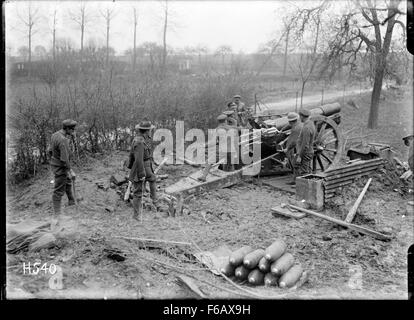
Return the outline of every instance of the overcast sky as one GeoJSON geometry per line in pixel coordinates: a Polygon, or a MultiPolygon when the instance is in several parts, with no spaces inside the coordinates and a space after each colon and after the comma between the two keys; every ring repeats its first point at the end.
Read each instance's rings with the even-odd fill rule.
{"type": "MultiPolygon", "coordinates": [[[[207,46],[211,51],[222,45],[230,45],[235,53],[241,51],[248,53],[256,52],[260,45],[280,34],[282,16],[295,7],[313,7],[321,1],[278,0],[256,1],[251,0],[239,1],[222,0],[218,1],[197,1],[193,0],[181,1],[169,0],[170,26],[167,36],[168,45],[177,48],[201,46],[207,46]]],[[[138,15],[137,39],[138,45],[148,41],[162,44],[163,11],[164,1],[85,1],[87,10],[94,20],[86,26],[85,46],[92,37],[99,46],[105,46],[105,22],[100,12],[108,6],[116,11],[116,15],[111,23],[110,46],[114,48],[117,54],[123,54],[125,50],[133,46],[133,7],[137,7],[138,15]]],[[[37,45],[42,45],[49,49],[52,41],[51,25],[54,10],[57,9],[57,19],[58,25],[57,38],[71,38],[75,47],[80,48],[80,34],[79,27],[69,19],[69,12],[78,13],[81,1],[32,1],[33,8],[38,8],[43,20],[34,27],[37,32],[33,35],[32,49],[37,45]]],[[[27,19],[28,1],[18,1],[3,3],[6,15],[6,48],[15,54],[20,46],[27,45],[27,29],[19,18],[27,19]]],[[[329,9],[338,14],[344,8],[346,1],[333,1],[334,5],[329,9]]]]}
{"type": "MultiPolygon", "coordinates": [[[[291,5],[286,1],[191,1],[169,1],[169,6],[171,13],[171,27],[168,33],[167,40],[168,44],[174,47],[181,47],[203,45],[213,50],[222,44],[230,45],[236,53],[241,49],[246,53],[255,52],[261,44],[268,41],[278,31],[280,24],[280,12],[291,5]]],[[[112,23],[110,46],[114,47],[118,55],[133,46],[133,6],[137,7],[139,14],[138,30],[137,38],[138,44],[148,41],[162,43],[163,8],[163,2],[157,1],[118,1],[114,3],[106,1],[87,1],[87,9],[92,14],[96,15],[94,22],[90,24],[86,30],[86,43],[92,37],[104,45],[105,33],[104,21],[98,12],[108,6],[113,7],[117,13],[112,23]]],[[[53,12],[56,6],[58,13],[58,25],[57,36],[71,38],[79,48],[80,33],[75,24],[67,18],[69,12],[79,10],[80,1],[32,1],[34,7],[40,7],[43,18],[42,27],[33,37],[33,48],[40,44],[48,48],[51,44],[51,32],[47,25],[47,21],[51,22],[53,12]]],[[[23,45],[27,45],[27,36],[21,31],[25,28],[19,19],[18,15],[24,18],[27,13],[28,1],[10,1],[5,4],[6,14],[6,46],[11,47],[12,52],[16,52],[17,48],[23,45]]],[[[298,0],[293,3],[299,4],[298,0]]]]}

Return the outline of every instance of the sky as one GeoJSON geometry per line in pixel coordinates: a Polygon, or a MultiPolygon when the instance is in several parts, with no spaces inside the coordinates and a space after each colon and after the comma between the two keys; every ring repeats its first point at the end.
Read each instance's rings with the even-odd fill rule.
{"type": "MultiPolygon", "coordinates": [[[[241,1],[223,0],[217,1],[169,0],[169,18],[170,24],[167,36],[167,45],[177,48],[205,46],[213,51],[222,45],[230,45],[234,52],[254,53],[258,51],[259,47],[273,38],[279,38],[282,26],[281,17],[289,11],[293,11],[297,7],[313,7],[321,1],[302,0],[271,0],[261,1],[247,0],[241,1]]],[[[162,44],[163,10],[165,1],[106,1],[85,1],[91,20],[86,29],[85,46],[92,37],[99,46],[105,46],[105,23],[101,13],[107,7],[115,10],[116,14],[111,23],[110,44],[115,50],[118,55],[133,47],[133,6],[138,12],[137,45],[150,41],[162,44]]],[[[54,10],[57,9],[57,38],[70,38],[76,48],[80,48],[80,30],[69,17],[69,13],[79,11],[81,1],[31,1],[33,8],[39,8],[39,15],[41,19],[35,28],[32,46],[41,45],[49,49],[52,42],[51,24],[54,10]]],[[[24,25],[19,17],[23,18],[27,17],[29,1],[11,0],[3,4],[6,18],[6,49],[12,54],[16,54],[19,47],[27,44],[27,32],[24,25]]],[[[346,1],[335,1],[331,9],[336,14],[345,8],[346,1]]]]}
{"type": "MultiPolygon", "coordinates": [[[[171,26],[167,34],[167,43],[174,47],[196,46],[201,45],[213,50],[222,45],[230,45],[235,53],[241,51],[246,53],[255,52],[261,44],[267,42],[279,30],[280,22],[277,18],[283,8],[288,5],[287,1],[169,1],[171,26]]],[[[112,23],[110,46],[114,47],[118,55],[133,46],[133,6],[137,8],[139,16],[138,20],[137,37],[138,45],[149,40],[162,44],[163,8],[163,1],[118,1],[114,3],[106,1],[87,1],[87,9],[96,16],[86,31],[86,42],[92,37],[99,40],[100,44],[104,43],[105,35],[104,21],[99,12],[107,6],[113,7],[117,13],[112,23]]],[[[80,1],[32,1],[34,7],[39,7],[42,17],[42,28],[35,35],[33,39],[33,45],[42,45],[50,48],[52,38],[50,29],[47,25],[47,20],[51,20],[54,7],[58,9],[58,24],[57,37],[70,37],[79,48],[80,31],[76,29],[76,25],[68,19],[67,13],[79,8],[80,1]]],[[[6,20],[6,47],[10,47],[12,52],[16,52],[17,48],[27,43],[27,35],[23,32],[24,28],[18,16],[25,17],[28,5],[26,1],[9,1],[5,4],[6,20]]]]}

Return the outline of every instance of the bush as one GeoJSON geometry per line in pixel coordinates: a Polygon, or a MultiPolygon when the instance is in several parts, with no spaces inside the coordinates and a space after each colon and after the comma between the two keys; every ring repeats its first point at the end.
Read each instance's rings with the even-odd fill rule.
{"type": "Polygon", "coordinates": [[[20,181],[33,175],[36,164],[48,162],[47,149],[52,133],[59,130],[63,119],[72,118],[78,122],[77,136],[73,146],[76,156],[82,158],[86,153],[95,154],[117,149],[127,149],[133,137],[133,128],[140,120],[150,120],[158,127],[173,129],[177,120],[183,120],[187,129],[196,127],[202,129],[212,128],[216,126],[216,118],[226,107],[226,103],[237,93],[243,96],[247,105],[253,104],[253,85],[249,85],[249,79],[243,75],[236,77],[232,74],[216,76],[196,76],[171,73],[163,77],[155,76],[148,72],[114,75],[111,69],[101,72],[68,77],[59,79],[58,75],[50,75],[46,73],[59,72],[49,67],[37,82],[9,83],[10,90],[7,115],[8,119],[7,129],[12,136],[11,140],[16,156],[8,171],[10,181],[20,181]],[[39,156],[32,155],[35,149],[39,150],[39,156]]]}

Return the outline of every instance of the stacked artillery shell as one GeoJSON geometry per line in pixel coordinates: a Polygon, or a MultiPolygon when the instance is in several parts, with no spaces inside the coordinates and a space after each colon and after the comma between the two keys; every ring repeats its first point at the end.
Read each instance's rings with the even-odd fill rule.
{"type": "Polygon", "coordinates": [[[294,256],[290,253],[286,252],[287,246],[283,240],[278,239],[271,244],[266,250],[260,249],[255,250],[249,246],[242,247],[235,251],[231,254],[227,263],[221,268],[221,272],[227,276],[233,276],[240,281],[247,281],[251,285],[279,286],[281,288],[288,288],[293,286],[298,282],[302,275],[303,269],[300,264],[295,264],[294,256]]]}
{"type": "Polygon", "coordinates": [[[265,285],[270,286],[276,286],[278,283],[280,288],[287,288],[291,287],[302,277],[303,269],[299,263],[295,265],[295,261],[294,256],[290,253],[286,252],[287,246],[283,240],[278,239],[269,246],[265,251],[265,258],[269,261],[270,265],[270,273],[266,274],[265,279],[265,285]]]}

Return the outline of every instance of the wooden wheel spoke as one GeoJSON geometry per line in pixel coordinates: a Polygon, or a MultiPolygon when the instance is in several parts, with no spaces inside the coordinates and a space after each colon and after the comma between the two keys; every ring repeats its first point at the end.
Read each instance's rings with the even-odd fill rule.
{"type": "Polygon", "coordinates": [[[333,139],[332,139],[326,142],[325,145],[327,145],[331,143],[335,142],[338,140],[335,138],[333,139]]]}
{"type": "Polygon", "coordinates": [[[336,153],[338,151],[336,149],[326,148],[324,148],[324,151],[332,152],[336,153]]]}
{"type": "Polygon", "coordinates": [[[319,155],[315,156],[317,157],[317,160],[321,169],[323,170],[321,171],[324,171],[324,167],[321,159],[319,155]]]}
{"type": "Polygon", "coordinates": [[[329,163],[330,164],[332,164],[332,160],[322,152],[321,155],[322,157],[326,159],[329,163]]]}
{"type": "Polygon", "coordinates": [[[315,173],[316,169],[316,156],[313,157],[313,162],[312,166],[313,168],[312,172],[315,173]]]}
{"type": "Polygon", "coordinates": [[[317,139],[321,139],[320,138],[324,132],[327,124],[325,123],[323,123],[317,136],[317,139]]]}
{"type": "Polygon", "coordinates": [[[329,135],[329,134],[333,133],[332,134],[335,132],[331,129],[327,129],[325,133],[320,137],[321,142],[322,141],[328,137],[329,135]]]}

